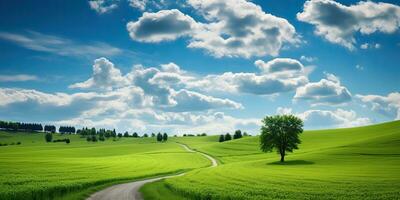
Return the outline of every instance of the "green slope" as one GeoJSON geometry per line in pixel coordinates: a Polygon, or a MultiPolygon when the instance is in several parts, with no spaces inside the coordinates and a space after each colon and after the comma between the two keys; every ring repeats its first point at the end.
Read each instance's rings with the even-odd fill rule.
{"type": "Polygon", "coordinates": [[[287,162],[283,165],[277,162],[279,158],[275,152],[266,154],[259,152],[258,137],[248,137],[241,139],[222,143],[218,143],[216,137],[198,138],[178,138],[177,140],[185,143],[194,148],[212,155],[225,164],[218,167],[193,171],[184,176],[166,180],[156,183],[146,185],[142,190],[148,199],[167,199],[159,197],[179,196],[196,199],[400,199],[400,121],[370,126],[354,128],[314,131],[307,131],[301,135],[302,143],[300,149],[287,157],[287,162]]]}

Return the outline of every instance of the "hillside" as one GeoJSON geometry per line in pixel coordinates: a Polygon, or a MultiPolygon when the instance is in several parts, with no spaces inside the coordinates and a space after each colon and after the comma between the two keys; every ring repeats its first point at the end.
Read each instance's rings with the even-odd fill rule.
{"type": "Polygon", "coordinates": [[[157,199],[164,195],[157,192],[158,191],[188,198],[203,199],[349,199],[396,199],[400,197],[400,121],[356,128],[312,131],[305,131],[301,136],[302,142],[300,149],[289,155],[285,164],[278,163],[279,157],[275,152],[266,154],[259,152],[258,137],[249,137],[222,143],[212,142],[207,138],[178,138],[183,142],[196,149],[214,156],[224,163],[220,167],[193,171],[184,176],[147,185],[143,190],[149,199],[157,199]],[[159,189],[161,187],[168,188],[163,190],[159,189]]]}

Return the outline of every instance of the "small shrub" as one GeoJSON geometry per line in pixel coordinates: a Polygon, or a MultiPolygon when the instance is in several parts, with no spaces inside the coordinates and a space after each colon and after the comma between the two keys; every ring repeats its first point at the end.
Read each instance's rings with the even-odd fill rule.
{"type": "Polygon", "coordinates": [[[70,143],[70,139],[68,137],[65,141],[66,144],[69,144],[70,143]]]}
{"type": "Polygon", "coordinates": [[[51,142],[52,140],[52,133],[48,132],[45,134],[45,138],[46,142],[51,142]]]}
{"type": "Polygon", "coordinates": [[[21,142],[19,141],[15,144],[20,145],[21,145],[21,142]]]}
{"type": "Polygon", "coordinates": [[[91,141],[91,137],[87,136],[89,137],[86,137],[86,139],[89,143],[91,141]]]}

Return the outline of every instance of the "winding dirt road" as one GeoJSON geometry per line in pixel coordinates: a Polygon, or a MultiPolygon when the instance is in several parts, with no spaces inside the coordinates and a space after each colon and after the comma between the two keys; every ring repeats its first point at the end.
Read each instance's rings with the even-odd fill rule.
{"type": "MultiPolygon", "coordinates": [[[[151,178],[133,182],[122,184],[115,185],[102,190],[95,193],[90,196],[87,200],[143,200],[139,190],[144,184],[157,181],[163,179],[181,176],[186,173],[182,173],[176,175],[164,176],[156,178],[151,178]]],[[[189,152],[197,152],[201,154],[211,161],[211,167],[216,167],[218,164],[217,160],[209,155],[189,148],[186,144],[179,144],[189,152]]]]}

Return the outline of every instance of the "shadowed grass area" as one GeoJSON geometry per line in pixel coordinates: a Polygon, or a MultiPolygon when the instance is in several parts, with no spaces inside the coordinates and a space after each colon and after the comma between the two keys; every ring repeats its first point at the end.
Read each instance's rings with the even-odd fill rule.
{"type": "Polygon", "coordinates": [[[277,161],[269,163],[266,164],[270,165],[308,165],[315,164],[314,162],[302,160],[290,160],[283,162],[277,161]]]}

